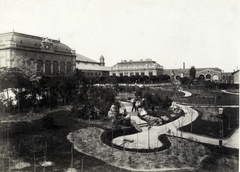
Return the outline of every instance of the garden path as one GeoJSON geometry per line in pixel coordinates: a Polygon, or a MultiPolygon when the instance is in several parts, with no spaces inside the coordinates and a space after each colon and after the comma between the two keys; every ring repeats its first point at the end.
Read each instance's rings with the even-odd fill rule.
{"type": "Polygon", "coordinates": [[[228,94],[239,95],[239,93],[230,92],[226,90],[220,90],[223,92],[228,94]]]}
{"type": "MultiPolygon", "coordinates": [[[[158,140],[158,136],[162,134],[166,134],[170,135],[184,138],[204,143],[206,143],[214,145],[219,145],[219,139],[212,138],[191,133],[185,132],[180,131],[179,128],[181,127],[189,124],[197,118],[198,114],[198,112],[190,107],[191,106],[182,105],[178,104],[183,110],[185,112],[185,116],[183,116],[171,122],[164,125],[158,126],[154,126],[149,130],[148,131],[148,127],[142,127],[142,132],[140,132],[135,134],[117,137],[118,138],[113,139],[113,143],[117,145],[121,145],[123,143],[123,139],[133,140],[133,142],[131,143],[125,144],[125,147],[132,148],[144,149],[160,147],[163,144],[158,140]]],[[[237,129],[229,138],[225,139],[223,139],[223,146],[233,148],[239,148],[239,129],[237,129]]],[[[137,124],[142,123],[146,123],[137,116],[137,112],[131,112],[131,103],[126,102],[122,102],[126,108],[127,112],[131,113],[131,119],[136,121],[137,124]]]]}

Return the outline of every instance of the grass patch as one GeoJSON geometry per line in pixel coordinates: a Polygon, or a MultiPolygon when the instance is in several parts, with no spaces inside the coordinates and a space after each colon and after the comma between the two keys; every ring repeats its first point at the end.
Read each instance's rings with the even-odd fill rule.
{"type": "MultiPolygon", "coordinates": [[[[198,111],[199,115],[196,120],[192,122],[192,132],[191,130],[191,124],[181,127],[180,130],[186,132],[191,132],[195,133],[196,134],[203,135],[215,138],[219,138],[220,134],[219,132],[220,130],[220,122],[218,121],[213,121],[215,122],[203,120],[203,115],[201,111],[197,108],[195,109],[198,111]]],[[[226,138],[230,136],[239,126],[238,121],[238,115],[239,108],[225,108],[224,111],[226,111],[231,114],[230,116],[226,115],[226,116],[223,120],[223,137],[226,138]],[[229,129],[229,125],[230,123],[230,127],[229,129]]],[[[212,114],[208,114],[209,116],[212,114]]],[[[217,117],[212,117],[215,118],[217,117]]]]}

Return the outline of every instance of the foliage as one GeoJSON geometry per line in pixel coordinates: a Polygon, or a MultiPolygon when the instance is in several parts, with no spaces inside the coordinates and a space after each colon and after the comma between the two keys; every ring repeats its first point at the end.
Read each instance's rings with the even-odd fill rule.
{"type": "Polygon", "coordinates": [[[53,127],[53,122],[54,124],[53,119],[54,118],[46,116],[42,118],[41,121],[41,125],[42,129],[49,129],[53,127]]]}
{"type": "Polygon", "coordinates": [[[109,80],[115,84],[114,87],[106,87],[94,86],[100,79],[99,77],[91,76],[86,76],[82,74],[78,71],[74,76],[58,76],[46,77],[42,75],[36,75],[34,80],[32,76],[30,77],[23,72],[19,70],[10,68],[3,71],[0,76],[0,92],[6,89],[7,95],[10,90],[14,93],[14,97],[5,96],[1,95],[3,103],[3,99],[7,102],[5,105],[1,103],[1,107],[5,106],[6,111],[10,112],[14,110],[12,103],[13,100],[17,102],[17,106],[20,112],[24,112],[26,108],[27,109],[33,111],[38,109],[47,107],[52,108],[56,107],[59,105],[71,104],[77,107],[83,107],[87,108],[86,112],[91,111],[91,108],[97,108],[100,114],[107,114],[107,111],[115,98],[116,94],[117,83],[113,77],[109,80]]]}
{"type": "Polygon", "coordinates": [[[194,66],[192,66],[189,70],[189,85],[193,84],[193,80],[195,79],[196,75],[196,70],[194,66]]]}
{"type": "Polygon", "coordinates": [[[195,79],[196,74],[196,70],[194,66],[192,66],[189,70],[189,75],[191,79],[195,79]]]}
{"type": "Polygon", "coordinates": [[[153,109],[157,106],[160,107],[165,110],[167,109],[169,109],[167,108],[171,106],[172,100],[167,96],[163,97],[162,98],[160,94],[153,93],[152,90],[148,90],[144,92],[142,97],[144,97],[146,100],[146,104],[149,110],[150,109],[155,110],[153,109]]]}
{"type": "MultiPolygon", "coordinates": [[[[202,116],[201,108],[197,108],[199,109],[198,111],[199,115],[195,121],[193,123],[192,133],[213,137],[216,138],[219,138],[219,133],[220,129],[219,124],[220,124],[220,120],[218,120],[218,122],[202,119],[203,114],[202,116]]],[[[239,108],[225,108],[223,112],[224,117],[223,118],[223,137],[226,138],[230,136],[238,127],[239,126],[239,122],[238,118],[239,118],[238,114],[239,108]]],[[[191,132],[191,126],[190,124],[180,128],[181,131],[191,132]]],[[[214,112],[206,114],[204,115],[206,115],[214,117],[213,114],[214,112]]]]}
{"type": "Polygon", "coordinates": [[[189,78],[187,77],[183,77],[181,81],[181,82],[183,85],[187,85],[189,82],[189,78]]]}

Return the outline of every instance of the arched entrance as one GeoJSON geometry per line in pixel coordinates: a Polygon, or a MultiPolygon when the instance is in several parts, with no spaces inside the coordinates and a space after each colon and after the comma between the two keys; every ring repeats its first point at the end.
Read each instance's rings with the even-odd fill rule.
{"type": "Polygon", "coordinates": [[[176,77],[176,80],[180,80],[180,76],[178,74],[176,77]]]}
{"type": "Polygon", "coordinates": [[[211,75],[209,74],[206,75],[206,80],[211,80],[211,75]]]}
{"type": "Polygon", "coordinates": [[[198,80],[200,81],[204,81],[205,79],[204,75],[202,73],[200,76],[199,74],[198,80]]]}
{"type": "Polygon", "coordinates": [[[216,74],[214,74],[212,78],[214,81],[218,81],[219,80],[219,76],[216,74]]]}

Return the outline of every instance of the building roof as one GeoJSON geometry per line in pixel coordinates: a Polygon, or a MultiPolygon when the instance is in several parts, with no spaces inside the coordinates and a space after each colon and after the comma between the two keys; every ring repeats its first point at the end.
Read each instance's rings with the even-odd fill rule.
{"type": "Polygon", "coordinates": [[[39,50],[40,52],[42,45],[42,43],[44,43],[48,44],[53,52],[59,52],[67,54],[73,54],[73,53],[72,49],[68,46],[60,42],[60,40],[57,40],[49,39],[46,37],[42,37],[30,35],[22,33],[14,32],[7,32],[9,33],[4,33],[0,34],[0,44],[4,45],[6,46],[1,46],[1,49],[13,47],[18,48],[26,48],[34,50],[39,50]]]}
{"type": "Polygon", "coordinates": [[[235,70],[237,71],[232,72],[232,76],[233,75],[237,73],[239,73],[239,70],[235,70]]]}
{"type": "MultiPolygon", "coordinates": [[[[172,70],[176,75],[176,73],[180,74],[178,73],[189,73],[190,68],[186,69],[164,69],[163,74],[168,74],[172,73],[172,70]]],[[[214,67],[212,68],[195,68],[196,70],[196,72],[198,72],[206,70],[214,70],[219,72],[223,71],[221,69],[214,67]]]]}
{"type": "Polygon", "coordinates": [[[117,68],[130,67],[134,67],[136,66],[140,68],[151,67],[158,68],[162,68],[162,66],[157,63],[156,62],[151,60],[152,59],[148,59],[144,60],[136,61],[129,60],[131,61],[126,61],[126,60],[119,62],[112,67],[112,69],[117,68]]]}
{"type": "Polygon", "coordinates": [[[97,62],[87,57],[80,54],[76,54],[76,61],[88,62],[93,63],[100,63],[98,62],[97,62]]]}
{"type": "Polygon", "coordinates": [[[82,70],[87,71],[85,70],[94,71],[110,71],[110,67],[103,66],[91,64],[76,64],[76,68],[80,69],[78,70],[82,70]]]}
{"type": "Polygon", "coordinates": [[[85,70],[92,71],[108,71],[111,69],[108,67],[104,66],[100,66],[100,62],[97,62],[87,57],[80,54],[76,54],[76,68],[80,69],[78,70],[82,70],[87,71],[85,70]]]}

